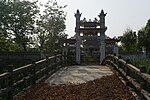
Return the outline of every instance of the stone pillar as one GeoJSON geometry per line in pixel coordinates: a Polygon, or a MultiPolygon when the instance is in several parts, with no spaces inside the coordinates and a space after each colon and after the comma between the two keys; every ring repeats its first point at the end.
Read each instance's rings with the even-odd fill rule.
{"type": "Polygon", "coordinates": [[[80,64],[80,37],[78,33],[76,33],[76,63],[79,64],[80,64]]]}
{"type": "Polygon", "coordinates": [[[62,55],[65,55],[65,46],[63,46],[62,49],[62,55]]]}
{"type": "Polygon", "coordinates": [[[64,46],[63,45],[63,50],[62,55],[67,55],[68,53],[68,46],[66,42],[64,46]]]}
{"type": "Polygon", "coordinates": [[[106,49],[105,40],[105,32],[107,28],[105,25],[105,19],[106,13],[105,15],[103,10],[102,9],[100,15],[98,15],[100,19],[100,30],[101,28],[100,37],[100,64],[102,62],[105,57],[105,47],[106,49]]]}
{"type": "Polygon", "coordinates": [[[144,58],[146,58],[146,48],[144,47],[142,47],[142,50],[144,58]]]}
{"type": "MultiPolygon", "coordinates": [[[[105,30],[106,29],[105,22],[105,17],[107,13],[104,14],[104,11],[102,9],[100,15],[98,15],[100,19],[100,28],[105,30]]],[[[105,31],[104,32],[105,34],[105,31]]]]}
{"type": "Polygon", "coordinates": [[[40,58],[43,59],[45,58],[44,52],[42,48],[40,51],[40,58]]]}
{"type": "Polygon", "coordinates": [[[75,34],[76,38],[76,63],[79,64],[80,64],[80,45],[81,41],[80,38],[80,34],[78,30],[79,30],[80,26],[80,20],[81,14],[78,9],[76,13],[75,12],[76,21],[76,25],[75,29],[76,35],[75,34]]]}
{"type": "Polygon", "coordinates": [[[105,57],[105,46],[106,48],[105,43],[105,34],[101,34],[100,39],[100,62],[102,62],[105,57]]]}
{"type": "Polygon", "coordinates": [[[116,54],[117,57],[119,54],[119,49],[117,45],[114,45],[113,48],[113,53],[116,54]]]}

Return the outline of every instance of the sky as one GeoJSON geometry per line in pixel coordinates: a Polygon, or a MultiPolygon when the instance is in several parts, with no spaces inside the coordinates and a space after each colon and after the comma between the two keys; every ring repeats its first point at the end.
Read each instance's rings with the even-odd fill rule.
{"type": "MultiPolygon", "coordinates": [[[[67,5],[67,7],[63,10],[67,13],[66,22],[66,32],[69,36],[70,37],[76,34],[75,33],[74,31],[75,29],[75,19],[74,14],[78,8],[81,13],[82,13],[81,19],[85,18],[84,17],[88,20],[88,19],[92,19],[93,20],[96,16],[98,19],[98,16],[102,9],[107,13],[106,18],[106,25],[108,29],[107,28],[106,35],[108,35],[110,37],[119,36],[123,35],[124,31],[128,28],[131,28],[132,30],[137,32],[140,29],[146,25],[148,19],[150,19],[150,0],[55,0],[57,1],[59,5],[64,6],[62,5],[67,5]]],[[[41,1],[43,3],[47,2],[49,0],[38,0],[41,1]]]]}

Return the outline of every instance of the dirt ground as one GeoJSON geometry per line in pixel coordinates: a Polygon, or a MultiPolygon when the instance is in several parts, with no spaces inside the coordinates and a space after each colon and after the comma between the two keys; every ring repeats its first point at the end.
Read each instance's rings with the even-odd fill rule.
{"type": "Polygon", "coordinates": [[[113,75],[109,76],[105,76],[99,79],[94,79],[96,80],[85,82],[87,83],[77,84],[68,84],[54,85],[50,86],[47,84],[43,82],[40,83],[29,89],[15,99],[18,100],[135,100],[135,99],[132,95],[130,91],[129,91],[127,87],[125,87],[123,83],[119,80],[117,76],[113,75]]]}

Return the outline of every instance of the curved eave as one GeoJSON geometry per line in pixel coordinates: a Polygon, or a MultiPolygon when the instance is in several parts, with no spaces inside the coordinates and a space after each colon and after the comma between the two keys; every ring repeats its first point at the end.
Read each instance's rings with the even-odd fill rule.
{"type": "Polygon", "coordinates": [[[107,27],[103,28],[92,28],[88,27],[90,28],[83,28],[75,29],[75,32],[87,32],[91,31],[98,32],[105,32],[107,29],[107,27]]]}

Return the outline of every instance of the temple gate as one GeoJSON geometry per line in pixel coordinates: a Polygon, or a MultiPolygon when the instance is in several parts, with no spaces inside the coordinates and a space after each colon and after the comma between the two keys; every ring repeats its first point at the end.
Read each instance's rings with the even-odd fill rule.
{"type": "Polygon", "coordinates": [[[109,38],[109,37],[105,35],[105,30],[106,32],[107,28],[105,25],[105,20],[106,12],[105,14],[103,10],[100,11],[102,12],[98,15],[99,19],[95,18],[94,20],[89,19],[89,21],[86,20],[86,18],[83,18],[83,20],[80,19],[82,14],[81,14],[79,10],[77,10],[75,14],[76,22],[75,33],[76,33],[74,37],[70,37],[72,38],[66,40],[64,48],[66,54],[69,52],[74,52],[75,62],[78,64],[82,64],[80,63],[87,59],[87,62],[92,61],[97,61],[101,63],[103,59],[104,59],[106,54],[115,53],[117,56],[118,54],[118,47],[116,42],[120,41],[116,38],[109,38]]]}

